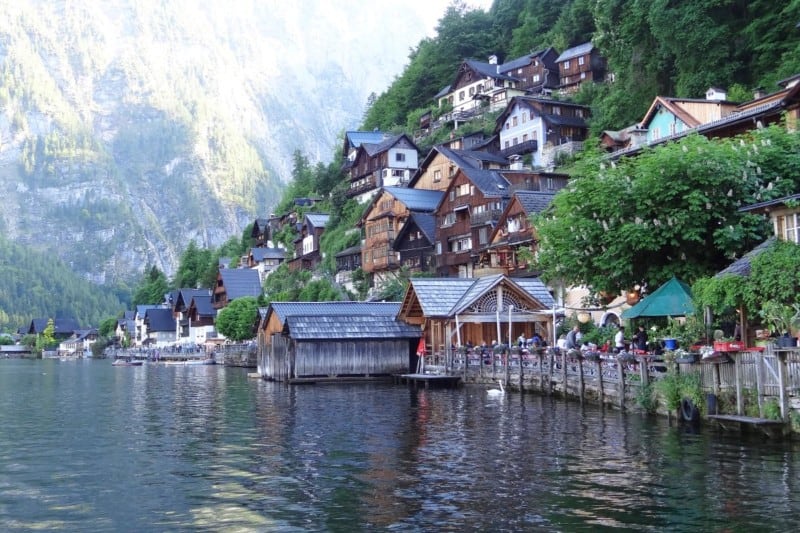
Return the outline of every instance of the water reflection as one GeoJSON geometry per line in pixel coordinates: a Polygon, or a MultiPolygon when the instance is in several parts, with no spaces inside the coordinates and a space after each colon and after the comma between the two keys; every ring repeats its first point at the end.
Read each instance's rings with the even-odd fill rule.
{"type": "Polygon", "coordinates": [[[35,529],[111,531],[236,529],[265,531],[396,530],[558,530],[622,528],[664,531],[789,530],[797,513],[798,446],[699,430],[691,433],[664,421],[530,395],[509,394],[493,399],[480,388],[417,391],[386,384],[289,387],[247,378],[244,370],[209,366],[153,366],[113,368],[108,362],[4,361],[0,363],[0,398],[5,408],[0,411],[0,527],[11,532],[35,529]]]}

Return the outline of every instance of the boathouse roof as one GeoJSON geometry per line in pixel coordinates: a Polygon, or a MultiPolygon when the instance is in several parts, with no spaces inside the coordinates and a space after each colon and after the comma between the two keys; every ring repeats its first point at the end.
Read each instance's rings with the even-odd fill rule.
{"type": "Polygon", "coordinates": [[[284,325],[284,332],[296,340],[393,339],[415,339],[421,336],[420,328],[395,319],[393,316],[377,315],[294,315],[288,317],[284,325]]]}
{"type": "Polygon", "coordinates": [[[344,316],[354,316],[358,315],[371,316],[386,316],[393,317],[397,315],[400,307],[400,302],[272,302],[269,307],[283,324],[289,316],[309,316],[313,315],[344,316]]]}

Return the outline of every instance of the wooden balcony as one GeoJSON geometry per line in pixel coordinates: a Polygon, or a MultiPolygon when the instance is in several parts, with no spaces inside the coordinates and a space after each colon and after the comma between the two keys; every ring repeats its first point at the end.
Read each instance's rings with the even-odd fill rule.
{"type": "Polygon", "coordinates": [[[495,209],[471,214],[470,221],[472,226],[484,224],[491,221],[495,221],[499,218],[503,210],[495,209]]]}
{"type": "Polygon", "coordinates": [[[508,157],[514,155],[523,155],[531,153],[536,152],[538,148],[538,140],[529,140],[521,143],[516,144],[507,148],[501,150],[499,154],[503,157],[508,157]]]}
{"type": "Polygon", "coordinates": [[[377,178],[373,175],[368,178],[365,182],[358,186],[354,186],[352,182],[346,193],[346,197],[350,198],[377,188],[377,178]]]}

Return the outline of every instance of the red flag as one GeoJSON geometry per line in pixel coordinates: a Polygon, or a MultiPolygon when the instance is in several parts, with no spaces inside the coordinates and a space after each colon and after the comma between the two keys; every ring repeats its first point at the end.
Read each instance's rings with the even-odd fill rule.
{"type": "Polygon", "coordinates": [[[424,338],[420,338],[416,354],[421,357],[425,355],[426,347],[424,338]]]}

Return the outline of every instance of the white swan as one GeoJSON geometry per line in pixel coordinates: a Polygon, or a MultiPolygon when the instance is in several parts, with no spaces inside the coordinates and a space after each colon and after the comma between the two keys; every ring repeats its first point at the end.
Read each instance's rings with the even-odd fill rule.
{"type": "Polygon", "coordinates": [[[502,380],[498,380],[500,387],[499,389],[489,389],[487,390],[487,394],[491,396],[498,396],[502,395],[506,392],[505,391],[502,380]]]}

